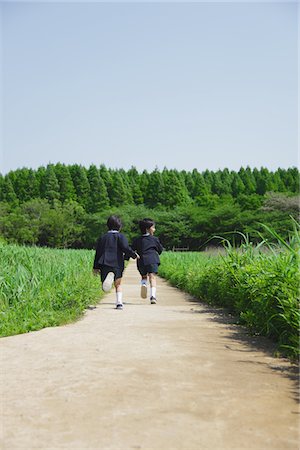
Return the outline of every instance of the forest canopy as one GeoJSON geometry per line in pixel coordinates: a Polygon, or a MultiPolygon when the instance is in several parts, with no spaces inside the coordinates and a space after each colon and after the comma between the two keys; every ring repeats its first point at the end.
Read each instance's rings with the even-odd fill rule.
{"type": "Polygon", "coordinates": [[[58,163],[40,167],[36,170],[24,168],[9,172],[4,176],[0,174],[0,237],[5,241],[23,244],[62,247],[91,248],[100,233],[104,232],[107,216],[112,213],[120,214],[124,224],[124,231],[130,240],[138,232],[137,225],[138,220],[145,216],[153,217],[157,222],[157,233],[166,248],[187,246],[190,250],[200,250],[213,235],[235,231],[248,232],[254,240],[262,222],[272,224],[280,233],[287,234],[289,228],[290,216],[297,217],[299,206],[299,172],[297,168],[279,169],[273,172],[265,168],[242,168],[238,171],[223,170],[198,172],[197,168],[191,171],[169,169],[139,172],[134,166],[128,170],[107,168],[103,165],[86,168],[78,164],[68,165],[58,163]]]}

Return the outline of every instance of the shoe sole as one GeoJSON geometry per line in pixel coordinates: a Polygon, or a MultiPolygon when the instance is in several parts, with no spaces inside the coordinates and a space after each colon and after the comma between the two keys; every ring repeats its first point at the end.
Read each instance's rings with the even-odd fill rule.
{"type": "Polygon", "coordinates": [[[156,304],[157,303],[156,300],[151,300],[150,303],[152,304],[156,304]]]}
{"type": "Polygon", "coordinates": [[[116,309],[121,310],[123,310],[123,305],[116,305],[116,309]]]}
{"type": "Polygon", "coordinates": [[[109,272],[106,277],[102,285],[102,287],[103,291],[108,292],[111,290],[114,279],[114,274],[113,272],[109,272]]]}
{"type": "Polygon", "coordinates": [[[147,286],[145,285],[141,285],[141,297],[144,299],[148,298],[147,297],[147,286]]]}

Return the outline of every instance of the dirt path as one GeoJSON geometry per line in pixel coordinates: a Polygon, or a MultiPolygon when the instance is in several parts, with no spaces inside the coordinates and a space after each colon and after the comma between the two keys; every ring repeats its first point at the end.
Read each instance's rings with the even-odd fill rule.
{"type": "Polygon", "coordinates": [[[164,280],[159,280],[157,306],[139,298],[138,276],[133,262],[126,270],[124,281],[124,297],[126,304],[123,311],[114,310],[114,293],[108,294],[96,309],[88,311],[83,320],[67,326],[6,338],[0,339],[1,363],[1,449],[72,449],[127,450],[132,449],[155,450],[231,449],[298,449],[296,387],[297,372],[287,361],[270,357],[259,345],[264,345],[265,340],[248,338],[245,332],[232,324],[220,313],[194,302],[190,297],[171,287],[164,280]]]}

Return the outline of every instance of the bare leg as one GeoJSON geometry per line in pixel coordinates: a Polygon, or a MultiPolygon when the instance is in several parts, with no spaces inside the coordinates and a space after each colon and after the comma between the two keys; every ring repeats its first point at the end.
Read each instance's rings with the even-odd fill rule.
{"type": "Polygon", "coordinates": [[[147,298],[147,275],[142,275],[141,282],[141,297],[143,298],[147,298]]]}
{"type": "Polygon", "coordinates": [[[149,273],[150,287],[150,297],[151,303],[156,303],[156,284],[157,286],[156,279],[156,275],[153,273],[149,273]]]}
{"type": "Polygon", "coordinates": [[[121,284],[122,278],[117,278],[114,283],[116,291],[117,292],[122,292],[122,288],[121,284]]]}
{"type": "Polygon", "coordinates": [[[155,287],[156,289],[156,274],[152,273],[149,273],[149,277],[150,283],[151,288],[155,287]]]}
{"type": "Polygon", "coordinates": [[[116,292],[116,305],[121,305],[123,304],[122,299],[122,288],[121,283],[122,279],[121,278],[117,278],[114,283],[116,292]]]}

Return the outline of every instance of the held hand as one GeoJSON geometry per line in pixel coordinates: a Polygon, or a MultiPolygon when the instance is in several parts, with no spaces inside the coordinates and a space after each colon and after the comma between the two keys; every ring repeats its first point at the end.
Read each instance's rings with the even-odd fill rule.
{"type": "Polygon", "coordinates": [[[99,275],[100,271],[99,269],[93,269],[93,275],[95,276],[99,275]]]}

